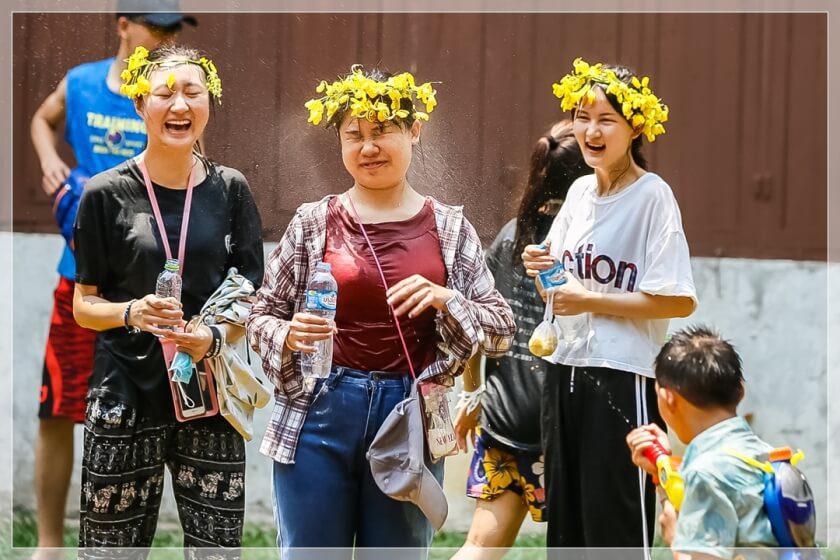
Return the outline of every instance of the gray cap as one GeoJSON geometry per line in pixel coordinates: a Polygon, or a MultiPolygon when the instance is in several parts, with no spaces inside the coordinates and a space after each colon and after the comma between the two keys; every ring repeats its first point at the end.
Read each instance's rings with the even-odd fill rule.
{"type": "Polygon", "coordinates": [[[117,16],[123,16],[150,25],[163,28],[178,27],[183,23],[197,26],[196,18],[181,13],[178,0],[117,0],[117,16]]]}
{"type": "Polygon", "coordinates": [[[441,528],[448,514],[448,504],[444,493],[439,483],[425,465],[425,431],[423,423],[423,415],[415,383],[410,396],[395,407],[385,420],[376,435],[367,453],[373,477],[378,487],[387,495],[395,500],[408,501],[416,504],[437,530],[441,528]]]}

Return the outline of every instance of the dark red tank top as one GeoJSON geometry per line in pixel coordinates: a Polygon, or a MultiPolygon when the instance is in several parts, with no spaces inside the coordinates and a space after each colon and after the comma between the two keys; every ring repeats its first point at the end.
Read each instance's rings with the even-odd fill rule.
{"type": "MultiPolygon", "coordinates": [[[[357,222],[335,196],[329,201],[326,228],[326,243],[324,261],[330,263],[338,285],[338,298],[336,320],[338,331],[334,343],[333,364],[368,371],[408,372],[409,368],[398,333],[386,301],[385,291],[374,259],[357,222]]],[[[365,228],[378,257],[388,284],[392,286],[415,273],[445,287],[447,276],[436,226],[433,202],[428,198],[422,209],[412,217],[403,221],[365,224],[365,228]]],[[[436,310],[432,307],[410,320],[406,315],[399,319],[416,374],[435,361],[438,338],[435,322],[436,310]]]]}

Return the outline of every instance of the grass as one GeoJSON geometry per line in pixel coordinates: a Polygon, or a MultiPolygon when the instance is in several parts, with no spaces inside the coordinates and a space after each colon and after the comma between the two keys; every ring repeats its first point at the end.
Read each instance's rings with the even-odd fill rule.
{"type": "MultiPolygon", "coordinates": [[[[243,536],[242,548],[254,550],[243,550],[243,560],[276,560],[277,554],[275,548],[275,531],[273,527],[246,523],[243,536]]],[[[35,518],[31,512],[24,510],[15,510],[13,522],[13,543],[5,530],[0,531],[0,551],[8,550],[13,546],[17,548],[34,548],[37,543],[37,530],[35,518]]],[[[157,530],[153,545],[155,549],[149,556],[149,560],[183,560],[183,553],[179,550],[182,545],[182,534],[180,530],[162,527],[157,530]]],[[[544,560],[546,543],[544,535],[519,535],[513,547],[505,556],[505,560],[544,560]]],[[[466,534],[459,532],[440,532],[435,535],[429,555],[429,560],[448,560],[457,548],[463,544],[466,534]]],[[[73,549],[77,546],[78,533],[76,528],[68,527],[64,533],[64,546],[73,549]]],[[[822,549],[822,560],[840,560],[840,548],[822,549]]],[[[671,556],[666,549],[654,550],[654,560],[670,560],[671,556]]],[[[75,554],[68,550],[67,558],[75,558],[75,554]]],[[[19,558],[25,558],[26,554],[18,554],[19,558]]]]}
{"type": "MultiPolygon", "coordinates": [[[[37,526],[35,518],[32,512],[24,510],[15,510],[13,524],[13,546],[20,548],[34,548],[37,544],[37,526]]],[[[259,525],[246,523],[243,534],[243,547],[270,548],[276,547],[274,528],[259,525]]],[[[183,536],[180,529],[172,529],[160,526],[156,532],[153,544],[153,548],[181,548],[183,536]]],[[[70,526],[65,528],[64,537],[64,546],[68,548],[75,548],[78,543],[78,526],[70,526]]]]}
{"type": "MultiPolygon", "coordinates": [[[[35,518],[31,511],[24,510],[15,510],[13,524],[13,546],[19,548],[34,548],[37,544],[37,527],[35,518]]],[[[242,547],[247,548],[275,548],[275,528],[268,526],[246,523],[244,529],[242,547]]],[[[182,533],[179,528],[158,527],[153,543],[153,548],[180,548],[182,544],[182,533]]],[[[440,532],[435,535],[432,546],[438,548],[447,548],[454,549],[458,548],[464,543],[466,534],[459,532],[440,532]]],[[[521,535],[513,546],[524,548],[545,548],[545,537],[541,535],[521,535]]],[[[64,546],[68,548],[76,548],[78,541],[78,528],[73,526],[65,528],[64,539],[64,546]]],[[[0,537],[0,545],[7,539],[0,537]]]]}

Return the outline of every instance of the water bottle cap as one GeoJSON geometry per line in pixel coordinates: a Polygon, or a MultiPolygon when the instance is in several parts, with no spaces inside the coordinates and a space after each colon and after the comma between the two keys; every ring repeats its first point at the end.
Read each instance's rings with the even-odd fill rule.
{"type": "Polygon", "coordinates": [[[180,267],[180,263],[179,263],[178,259],[168,259],[165,264],[165,270],[173,271],[175,272],[179,271],[180,267]]]}
{"type": "Polygon", "coordinates": [[[331,272],[331,263],[325,262],[321,261],[323,262],[319,262],[316,266],[316,270],[322,271],[331,272]]]}

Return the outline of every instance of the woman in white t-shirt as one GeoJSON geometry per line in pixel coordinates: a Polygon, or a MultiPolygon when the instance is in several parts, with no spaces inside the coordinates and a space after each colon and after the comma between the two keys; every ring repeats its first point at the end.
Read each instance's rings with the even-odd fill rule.
{"type": "Polygon", "coordinates": [[[652,541],[655,504],[652,484],[631,462],[623,439],[632,428],[652,421],[665,426],[657,410],[652,365],[656,353],[665,340],[669,319],[691,315],[697,300],[679,208],[669,185],[648,170],[641,152],[642,135],[652,142],[663,132],[669,109],[650,91],[648,78],[639,79],[624,67],[590,65],[577,58],[573,71],[554,86],[554,94],[561,99],[562,109],[573,111],[574,133],[586,161],[595,173],[576,180],[543,245],[528,245],[521,256],[529,275],[534,276],[560,262],[565,266],[566,284],[554,290],[553,303],[559,346],[547,360],[566,366],[561,373],[546,377],[543,396],[543,424],[547,489],[548,545],[554,547],[647,547],[652,541]]]}

